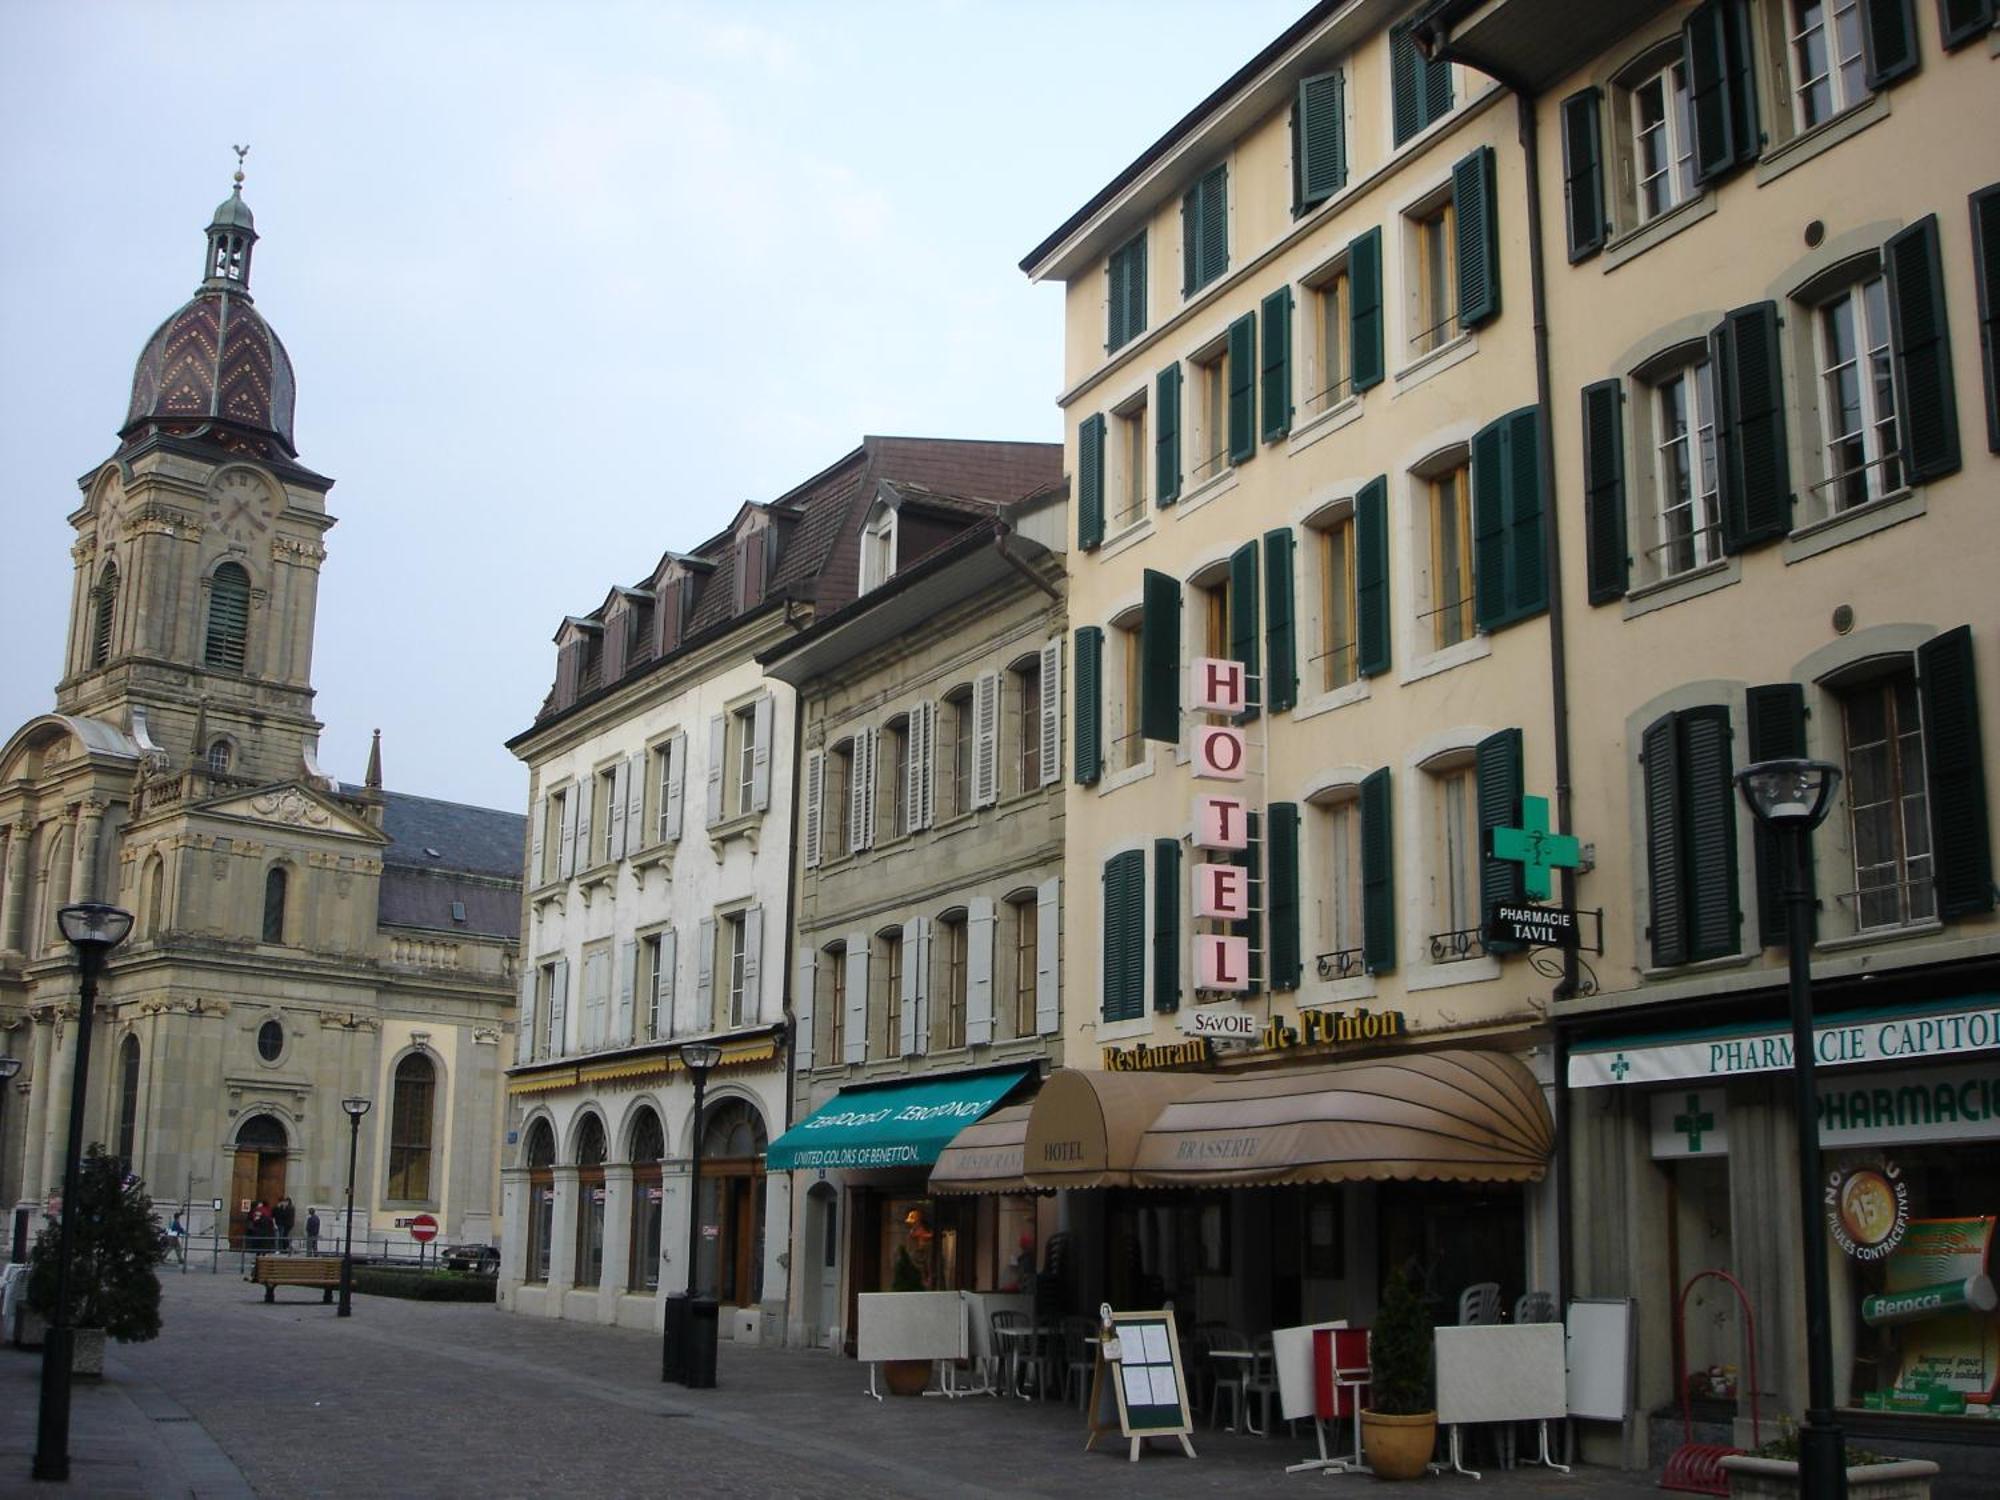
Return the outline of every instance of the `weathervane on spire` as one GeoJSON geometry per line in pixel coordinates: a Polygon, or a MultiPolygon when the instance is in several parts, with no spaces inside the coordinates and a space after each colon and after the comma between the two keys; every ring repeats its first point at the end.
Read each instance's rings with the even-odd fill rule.
{"type": "Polygon", "coordinates": [[[237,169],[233,175],[233,181],[239,193],[244,179],[244,161],[250,149],[250,145],[232,145],[232,150],[236,153],[238,160],[237,169]]]}

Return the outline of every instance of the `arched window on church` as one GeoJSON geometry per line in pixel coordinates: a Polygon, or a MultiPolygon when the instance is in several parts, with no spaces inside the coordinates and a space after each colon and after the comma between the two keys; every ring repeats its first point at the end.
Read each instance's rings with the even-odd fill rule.
{"type": "Polygon", "coordinates": [[[288,885],[288,875],[284,866],[273,866],[267,874],[265,889],[262,930],[262,939],[265,943],[280,944],[285,941],[285,926],[288,885]]]}
{"type": "Polygon", "coordinates": [[[140,1078],[140,1046],[135,1036],[127,1034],[120,1046],[119,1112],[118,1118],[117,1153],[125,1173],[133,1171],[140,1078]]]}
{"type": "Polygon", "coordinates": [[[90,663],[93,668],[101,667],[107,663],[111,654],[115,606],[118,589],[119,573],[115,561],[107,561],[101,573],[95,595],[90,663]]]}
{"type": "Polygon", "coordinates": [[[220,775],[227,774],[231,767],[233,756],[231,744],[227,739],[219,738],[209,744],[205,758],[210,773],[220,775]]]}
{"type": "Polygon", "coordinates": [[[208,624],[204,652],[205,666],[241,673],[245,667],[250,596],[250,583],[246,569],[234,562],[225,562],[216,569],[211,581],[208,624]]]}
{"type": "Polygon", "coordinates": [[[164,929],[164,862],[156,852],[148,863],[143,891],[143,915],[142,936],[155,937],[164,929]]]}
{"type": "Polygon", "coordinates": [[[432,1197],[430,1187],[435,1085],[435,1068],[423,1053],[412,1053],[399,1062],[395,1073],[389,1151],[388,1199],[399,1201],[427,1201],[432,1197]]]}

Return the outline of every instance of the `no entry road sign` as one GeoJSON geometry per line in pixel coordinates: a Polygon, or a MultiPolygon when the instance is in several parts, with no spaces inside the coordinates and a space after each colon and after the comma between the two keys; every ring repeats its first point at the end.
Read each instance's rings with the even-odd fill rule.
{"type": "Polygon", "coordinates": [[[421,1244],[430,1242],[437,1236],[439,1228],[438,1222],[434,1216],[424,1212],[410,1219],[408,1226],[411,1237],[421,1244]]]}

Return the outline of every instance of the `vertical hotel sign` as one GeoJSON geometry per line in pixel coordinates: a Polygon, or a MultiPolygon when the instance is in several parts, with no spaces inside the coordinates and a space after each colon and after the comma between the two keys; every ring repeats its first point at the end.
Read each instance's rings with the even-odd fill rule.
{"type": "MultiPolygon", "coordinates": [[[[1219,791],[1197,796],[1194,815],[1195,845],[1206,854],[1224,856],[1195,863],[1192,868],[1192,911],[1195,918],[1224,923],[1246,921],[1252,914],[1249,871],[1226,858],[1249,848],[1249,806],[1242,796],[1219,791]]],[[[1250,988],[1250,945],[1248,937],[1225,931],[1207,931],[1195,935],[1195,979],[1198,990],[1241,994],[1250,988]]],[[[1240,727],[1203,723],[1194,728],[1191,771],[1197,781],[1236,785],[1245,779],[1246,739],[1240,727]]],[[[1192,661],[1192,707],[1197,711],[1237,716],[1247,707],[1247,669],[1242,662],[1198,657],[1192,661]]]]}

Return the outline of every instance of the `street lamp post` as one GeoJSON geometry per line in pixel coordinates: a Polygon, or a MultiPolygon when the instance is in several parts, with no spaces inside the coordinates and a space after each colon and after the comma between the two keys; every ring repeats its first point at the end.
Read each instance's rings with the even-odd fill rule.
{"type": "Polygon", "coordinates": [[[129,935],[133,914],[106,903],[88,902],[61,907],[57,914],[60,930],[76,952],[80,974],[80,1002],[64,1164],[62,1210],[58,1218],[54,1302],[44,1337],[37,1442],[31,1473],[36,1480],[66,1481],[69,1475],[68,1447],[72,1346],[67,1295],[78,1197],[92,1021],[99,976],[108,953],[129,935]]]}
{"type": "Polygon", "coordinates": [[[1825,1232],[1820,1223],[1822,1179],[1817,1112],[1810,962],[1813,904],[1808,875],[1811,832],[1826,817],[1841,776],[1839,767],[1818,760],[1784,759],[1753,763],[1736,774],[1740,792],[1760,824],[1772,832],[1783,872],[1783,895],[1787,914],[1788,994],[1793,1041],[1793,1074],[1806,1312],[1808,1401],[1799,1432],[1801,1494],[1805,1500],[1846,1500],[1845,1437],[1834,1416],[1829,1276],[1825,1232]]]}
{"type": "Polygon", "coordinates": [[[694,1095],[688,1212],[689,1216],[686,1291],[680,1299],[668,1297],[663,1338],[663,1381],[677,1381],[691,1387],[713,1386],[712,1347],[705,1362],[696,1352],[697,1257],[700,1231],[700,1173],[703,1151],[702,1113],[707,1076],[721,1062],[721,1048],[714,1043],[692,1042],[682,1046],[679,1056],[690,1076],[694,1095]]]}
{"type": "Polygon", "coordinates": [[[352,1218],[356,1162],[358,1155],[358,1133],[361,1120],[372,1108],[372,1101],[364,1097],[350,1096],[340,1100],[341,1107],[350,1119],[350,1157],[346,1201],[346,1218],[342,1260],[340,1293],[337,1317],[351,1317],[352,1245],[352,1218]]]}

